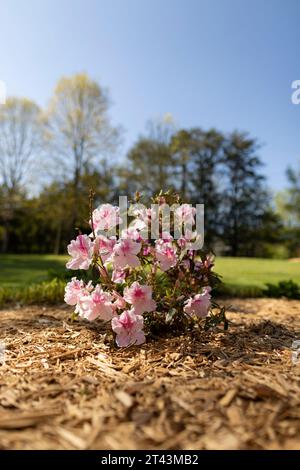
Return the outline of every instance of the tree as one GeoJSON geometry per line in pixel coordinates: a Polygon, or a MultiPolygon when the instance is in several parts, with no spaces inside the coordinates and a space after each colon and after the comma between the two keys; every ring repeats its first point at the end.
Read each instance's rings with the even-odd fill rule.
{"type": "Polygon", "coordinates": [[[247,134],[235,131],[227,137],[224,147],[223,167],[226,185],[223,193],[222,191],[222,218],[221,222],[222,232],[222,238],[228,248],[229,254],[233,256],[246,255],[252,256],[257,233],[261,229],[266,212],[269,208],[269,196],[264,185],[265,177],[259,172],[262,165],[260,158],[256,154],[258,147],[256,140],[249,137],[247,134]]]}
{"type": "MultiPolygon", "coordinates": [[[[48,252],[53,252],[56,254],[66,251],[66,247],[69,242],[69,236],[71,228],[70,223],[72,219],[73,209],[73,182],[61,182],[55,181],[43,189],[37,200],[37,216],[40,220],[39,225],[44,225],[46,231],[52,233],[51,238],[48,242],[48,252]],[[55,203],[59,200],[59,204],[55,203]]],[[[101,172],[94,170],[89,171],[84,169],[81,176],[80,189],[77,200],[77,224],[75,229],[84,231],[89,230],[89,221],[88,217],[89,209],[89,195],[91,187],[95,189],[95,205],[106,202],[112,202],[115,197],[115,191],[113,171],[104,160],[101,164],[101,172]]]]}
{"type": "Polygon", "coordinates": [[[2,248],[2,252],[7,251],[8,246],[10,222],[13,217],[15,208],[19,201],[29,172],[29,169],[41,148],[42,134],[40,116],[40,111],[37,105],[28,99],[22,98],[9,98],[4,106],[0,106],[0,176],[2,185],[1,214],[3,225],[2,248]]]}
{"type": "Polygon", "coordinates": [[[187,198],[190,191],[190,179],[191,173],[190,168],[191,158],[191,149],[192,141],[191,132],[185,129],[181,129],[172,136],[171,143],[171,150],[173,154],[175,163],[176,164],[175,177],[178,176],[179,185],[177,183],[177,188],[180,192],[181,196],[185,199],[187,198]]]}
{"type": "Polygon", "coordinates": [[[217,181],[218,166],[221,160],[222,150],[222,146],[224,139],[223,135],[214,129],[205,131],[200,128],[194,128],[190,130],[181,130],[174,135],[172,141],[172,146],[177,164],[177,179],[179,182],[179,189],[184,199],[188,198],[192,204],[205,204],[205,235],[206,245],[211,245],[215,240],[218,233],[218,209],[220,200],[219,185],[217,181]]]}
{"type": "Polygon", "coordinates": [[[285,243],[289,250],[289,254],[292,256],[300,256],[300,245],[299,241],[300,237],[300,165],[298,169],[299,170],[289,167],[286,172],[289,185],[285,190],[277,194],[276,199],[277,210],[285,224],[285,228],[284,232],[285,238],[285,243]]]}
{"type": "Polygon", "coordinates": [[[107,94],[98,83],[92,80],[85,74],[78,74],[72,77],[65,77],[60,80],[57,85],[46,114],[46,120],[48,131],[48,137],[61,168],[64,169],[66,179],[72,181],[73,189],[72,215],[69,226],[75,226],[78,222],[78,205],[82,173],[96,164],[106,155],[114,150],[119,142],[119,129],[112,127],[108,114],[109,102],[107,94]]]}
{"type": "MultiPolygon", "coordinates": [[[[73,187],[72,182],[53,181],[42,189],[38,195],[23,195],[21,202],[15,209],[11,220],[10,239],[10,249],[17,253],[66,253],[66,248],[69,241],[71,215],[72,217],[73,187]]],[[[101,167],[101,173],[94,170],[88,173],[84,171],[81,178],[81,189],[78,200],[78,223],[76,227],[76,233],[91,231],[89,224],[89,196],[90,188],[95,188],[95,205],[106,202],[116,202],[116,189],[112,169],[103,161],[101,167]]],[[[0,187],[0,205],[2,197],[1,185],[0,187]]],[[[0,225],[0,238],[2,233],[0,225]]]]}
{"type": "Polygon", "coordinates": [[[174,130],[173,124],[168,116],[161,119],[149,122],[147,126],[147,136],[141,136],[129,151],[127,157],[126,167],[121,169],[120,173],[121,179],[121,186],[128,192],[140,191],[146,196],[151,196],[161,189],[166,190],[172,187],[173,161],[170,145],[172,134],[174,130]]]}
{"type": "Polygon", "coordinates": [[[298,170],[295,170],[289,167],[287,170],[287,176],[289,184],[289,187],[287,191],[287,199],[285,204],[285,208],[290,215],[291,219],[291,225],[294,225],[300,227],[300,165],[298,170]]]}

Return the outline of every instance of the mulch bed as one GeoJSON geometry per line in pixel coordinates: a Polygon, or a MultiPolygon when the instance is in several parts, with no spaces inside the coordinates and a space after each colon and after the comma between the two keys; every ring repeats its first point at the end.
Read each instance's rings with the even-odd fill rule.
{"type": "Polygon", "coordinates": [[[0,311],[0,339],[6,346],[5,362],[0,367],[0,449],[258,449],[300,449],[300,364],[294,365],[291,359],[291,345],[293,340],[300,339],[300,301],[259,299],[229,301],[231,326],[228,331],[217,330],[207,333],[195,332],[192,336],[166,337],[150,341],[141,347],[134,347],[121,351],[111,346],[101,323],[69,322],[69,308],[32,307],[0,311]]]}

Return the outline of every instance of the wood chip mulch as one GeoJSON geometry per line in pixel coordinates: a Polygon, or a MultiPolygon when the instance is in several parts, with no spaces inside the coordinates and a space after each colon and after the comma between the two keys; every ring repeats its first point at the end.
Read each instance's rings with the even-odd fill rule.
{"type": "Polygon", "coordinates": [[[32,307],[0,311],[0,340],[5,350],[5,360],[0,367],[0,449],[278,449],[300,449],[300,364],[293,364],[291,347],[293,340],[300,340],[300,301],[260,299],[227,301],[230,306],[228,316],[231,322],[228,332],[220,330],[205,333],[153,339],[141,347],[135,347],[119,351],[106,340],[105,328],[100,323],[68,322],[70,311],[66,308],[32,307]]]}

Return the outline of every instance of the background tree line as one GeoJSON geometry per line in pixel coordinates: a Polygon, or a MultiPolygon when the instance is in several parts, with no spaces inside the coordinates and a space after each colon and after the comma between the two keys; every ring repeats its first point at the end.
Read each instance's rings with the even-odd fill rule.
{"type": "Polygon", "coordinates": [[[2,252],[29,253],[63,253],[76,228],[86,229],[88,221],[88,194],[91,187],[96,191],[96,202],[117,202],[120,194],[131,195],[138,190],[149,199],[154,192],[173,188],[189,203],[205,203],[205,244],[219,253],[235,256],[253,256],[284,257],[300,255],[300,170],[287,169],[289,187],[274,198],[267,189],[267,181],[263,175],[258,143],[255,139],[240,131],[225,134],[216,129],[205,130],[200,127],[189,129],[177,129],[170,116],[148,123],[145,134],[139,137],[122,162],[115,158],[121,142],[122,130],[112,125],[108,114],[110,102],[107,92],[83,73],[59,80],[47,109],[42,110],[29,99],[11,98],[0,109],[0,240],[2,252]]]}

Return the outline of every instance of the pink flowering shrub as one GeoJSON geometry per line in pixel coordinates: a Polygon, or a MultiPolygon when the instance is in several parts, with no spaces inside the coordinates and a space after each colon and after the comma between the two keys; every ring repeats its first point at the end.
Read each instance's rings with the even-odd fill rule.
{"type": "MultiPolygon", "coordinates": [[[[203,251],[195,249],[192,243],[200,235],[194,230],[196,210],[188,204],[183,204],[175,209],[169,225],[170,231],[163,230],[163,208],[167,205],[180,204],[178,195],[169,192],[155,197],[152,202],[157,205],[158,210],[133,207],[129,208],[130,220],[129,228],[121,230],[122,217],[119,208],[105,203],[93,211],[91,203],[90,225],[92,232],[88,235],[79,234],[68,246],[69,260],[66,266],[72,270],[88,270],[88,278],[97,280],[87,282],[73,277],[65,289],[65,302],[75,307],[75,315],[91,321],[99,319],[110,324],[117,346],[124,347],[143,344],[146,339],[145,334],[158,333],[167,330],[172,331],[213,326],[221,322],[227,323],[223,308],[218,307],[212,298],[212,289],[220,280],[213,270],[213,258],[203,251]],[[157,223],[158,237],[154,240],[150,239],[149,221],[157,223]],[[175,221],[181,225],[183,229],[181,236],[175,239],[175,221]]],[[[139,202],[140,198],[137,194],[135,202],[139,202]]]]}

